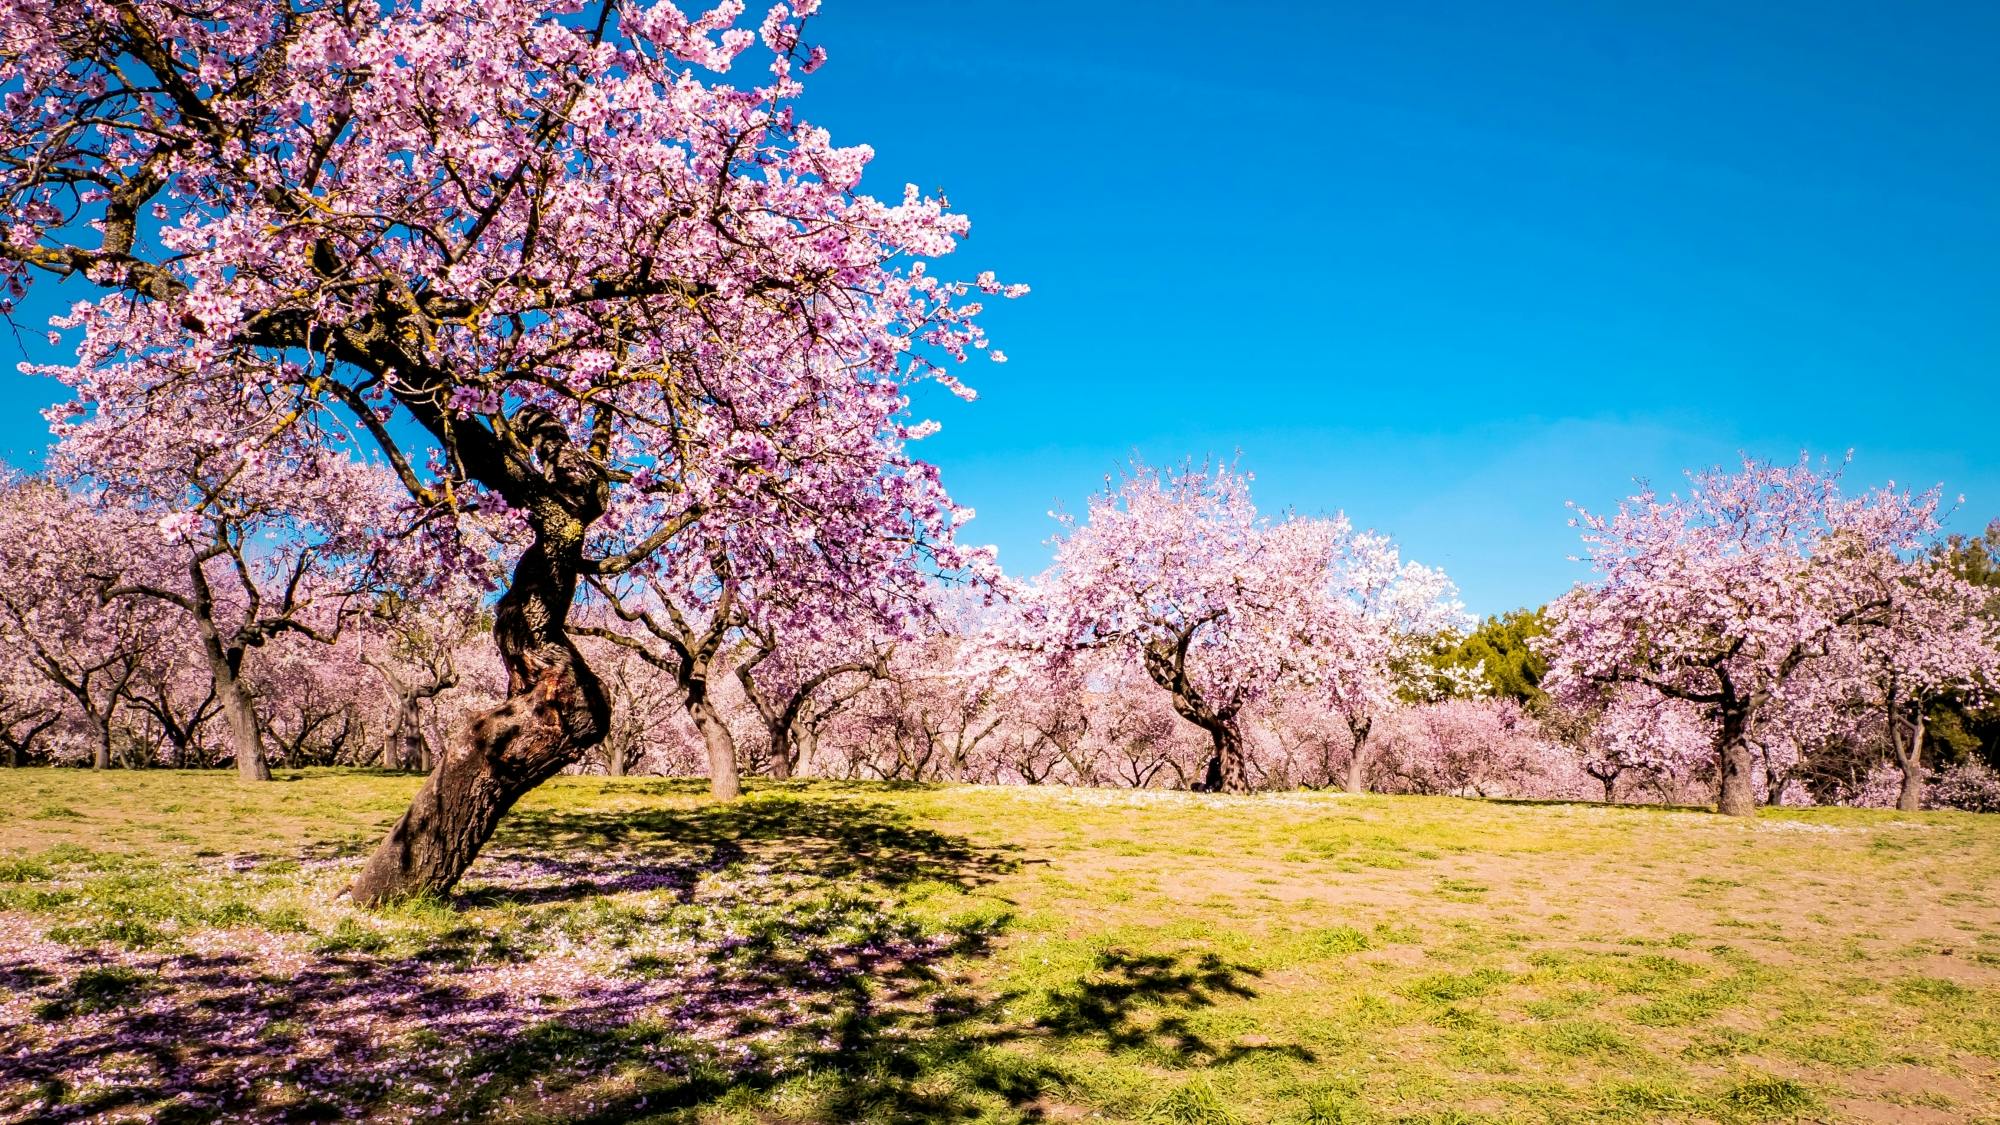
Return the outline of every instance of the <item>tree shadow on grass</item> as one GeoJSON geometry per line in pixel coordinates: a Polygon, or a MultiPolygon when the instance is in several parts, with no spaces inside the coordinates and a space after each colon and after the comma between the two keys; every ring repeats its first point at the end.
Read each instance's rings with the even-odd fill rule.
{"type": "Polygon", "coordinates": [[[558,901],[645,887],[649,880],[664,886],[689,886],[702,875],[760,855],[827,881],[861,880],[886,892],[929,881],[969,891],[1018,866],[1018,848],[974,846],[970,841],[911,824],[886,805],[851,799],[825,800],[768,791],[754,800],[685,807],[609,812],[536,809],[518,810],[509,818],[470,875],[472,883],[461,897],[467,904],[558,901]],[[505,881],[494,885],[486,873],[506,868],[505,881]]]}
{"type": "Polygon", "coordinates": [[[970,895],[1019,862],[1018,854],[916,826],[892,807],[861,799],[778,795],[733,804],[609,813],[527,809],[512,819],[463,891],[464,924],[439,923],[389,949],[360,914],[310,939],[246,928],[189,933],[172,952],[67,947],[0,917],[0,933],[29,935],[0,949],[0,976],[15,992],[0,999],[0,1119],[210,1121],[411,1120],[688,1121],[719,1102],[739,1106],[786,1086],[778,1121],[946,1121],[993,1115],[1038,1120],[1063,1096],[1062,1050],[1148,1051],[1225,1062],[1262,1047],[1217,1048],[1193,1032],[1185,1013],[1223,998],[1250,996],[1252,972],[1209,955],[1104,953],[1083,976],[1038,995],[1040,1019],[1007,1015],[1023,997],[975,987],[970,977],[1009,923],[1004,900],[970,895]],[[941,898],[958,912],[918,909],[941,898]]]}

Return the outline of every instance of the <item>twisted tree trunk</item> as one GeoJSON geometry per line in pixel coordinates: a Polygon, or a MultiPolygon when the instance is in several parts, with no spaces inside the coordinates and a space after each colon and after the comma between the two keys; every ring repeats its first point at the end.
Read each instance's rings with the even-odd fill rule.
{"type": "Polygon", "coordinates": [[[475,718],[425,781],[408,810],[381,843],[349,889],[355,901],[369,906],[418,895],[442,895],[452,889],[511,806],[524,794],[576,760],[606,735],[611,711],[605,691],[566,632],[564,626],[579,578],[584,530],[597,512],[547,499],[529,512],[536,536],[516,567],[512,585],[496,606],[495,641],[509,674],[508,700],[475,718]]]}
{"type": "Polygon", "coordinates": [[[1209,791],[1228,793],[1245,793],[1249,790],[1240,735],[1234,728],[1234,724],[1225,720],[1209,727],[1214,751],[1204,780],[1209,791]]]}
{"type": "Polygon", "coordinates": [[[1142,655],[1144,668],[1157,685],[1167,690],[1176,713],[1209,733],[1214,750],[1201,787],[1207,791],[1237,793],[1248,792],[1247,776],[1244,766],[1241,737],[1235,722],[1238,709],[1234,706],[1222,707],[1211,704],[1194,684],[1187,669],[1187,656],[1195,631],[1215,618],[1211,617],[1185,625],[1172,638],[1158,638],[1145,644],[1142,655]]]}

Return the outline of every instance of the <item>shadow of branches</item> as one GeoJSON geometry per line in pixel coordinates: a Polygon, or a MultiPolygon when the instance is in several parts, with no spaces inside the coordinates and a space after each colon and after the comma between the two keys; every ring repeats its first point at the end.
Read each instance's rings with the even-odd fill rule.
{"type": "Polygon", "coordinates": [[[514,817],[473,872],[453,914],[388,949],[357,914],[323,934],[278,936],[251,926],[186,933],[168,950],[63,945],[23,914],[0,916],[0,976],[13,995],[0,1003],[0,1118],[46,1121],[532,1120],[586,1122],[690,1119],[719,1101],[734,1105],[786,1086],[785,1111],[765,1120],[946,1121],[1004,1113],[1041,1119],[1070,1079],[1055,1060],[1067,1045],[1233,1058],[1192,1031],[1184,1013],[1226,997],[1250,997],[1252,972],[1209,955],[1104,953],[1083,977],[1037,996],[1039,1016],[1010,1018],[1017,996],[978,987],[971,978],[1009,922],[1004,900],[978,895],[982,908],[942,914],[913,907],[917,897],[942,893],[961,904],[1020,862],[1016,853],[914,825],[888,805],[847,797],[770,794],[737,804],[615,812],[528,809],[514,817]]]}

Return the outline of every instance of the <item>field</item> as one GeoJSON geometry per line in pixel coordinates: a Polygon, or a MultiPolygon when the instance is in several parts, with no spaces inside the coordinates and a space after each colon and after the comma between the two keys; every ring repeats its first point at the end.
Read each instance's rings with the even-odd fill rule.
{"type": "Polygon", "coordinates": [[[691,781],[562,778],[537,791],[508,819],[453,901],[366,914],[335,898],[359,856],[410,797],[414,777],[316,770],[253,787],[213,774],[25,770],[0,773],[0,1119],[58,1120],[1003,1121],[1315,1122],[2000,1121],[2000,816],[1772,810],[1745,824],[1696,811],[1309,794],[1224,798],[1169,792],[765,783],[736,804],[712,804],[691,781]]]}

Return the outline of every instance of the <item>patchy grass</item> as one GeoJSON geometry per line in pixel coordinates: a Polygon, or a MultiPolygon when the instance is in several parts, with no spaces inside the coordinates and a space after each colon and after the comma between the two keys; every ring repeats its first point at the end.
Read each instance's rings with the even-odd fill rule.
{"type": "Polygon", "coordinates": [[[2000,909],[1989,883],[2000,864],[2000,817],[1776,809],[1748,824],[1683,810],[1304,794],[1235,798],[1159,793],[804,783],[754,785],[745,800],[718,806],[689,780],[559,778],[523,800],[453,899],[362,913],[337,894],[417,785],[410,776],[312,770],[253,787],[218,774],[0,771],[0,1114],[0,1120],[410,1119],[597,1122],[1104,1121],[1294,1123],[2000,1120],[2000,909]]]}

